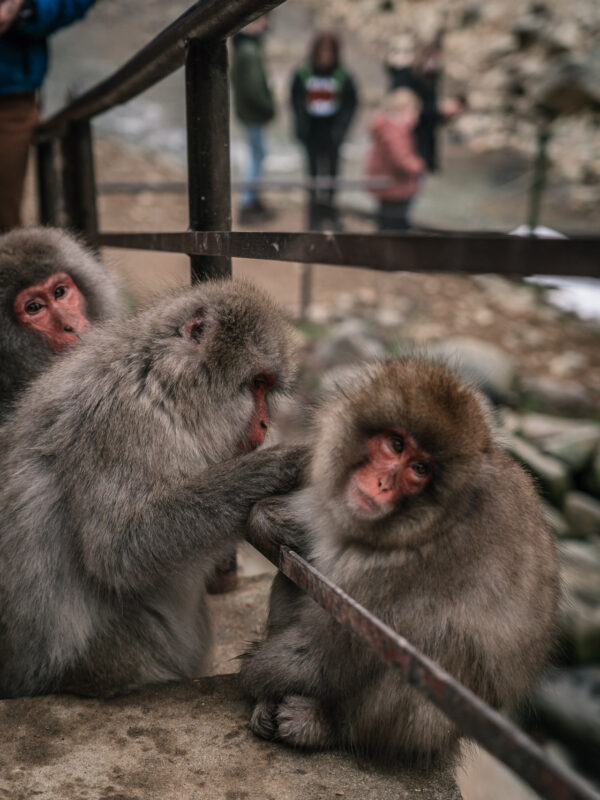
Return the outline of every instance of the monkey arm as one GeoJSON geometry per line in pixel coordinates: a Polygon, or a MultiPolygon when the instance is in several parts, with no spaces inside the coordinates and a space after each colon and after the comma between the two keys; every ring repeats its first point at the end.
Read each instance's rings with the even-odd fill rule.
{"type": "Polygon", "coordinates": [[[283,544],[304,555],[307,549],[308,539],[307,533],[299,521],[293,506],[293,495],[266,497],[253,506],[249,517],[246,535],[247,540],[259,550],[273,559],[277,559],[279,546],[283,544]]]}
{"type": "Polygon", "coordinates": [[[202,569],[207,572],[244,533],[244,527],[252,505],[263,497],[292,489],[298,480],[303,450],[297,447],[289,448],[274,447],[234,458],[208,467],[182,487],[169,486],[133,491],[131,485],[126,485],[127,504],[108,504],[99,482],[99,492],[86,498],[88,514],[80,526],[81,549],[86,570],[102,584],[118,592],[133,592],[142,590],[163,576],[166,563],[176,569],[190,559],[197,559],[202,569]],[[127,507],[127,518],[123,520],[123,506],[127,507]],[[120,505],[121,516],[115,516],[120,505]]]}

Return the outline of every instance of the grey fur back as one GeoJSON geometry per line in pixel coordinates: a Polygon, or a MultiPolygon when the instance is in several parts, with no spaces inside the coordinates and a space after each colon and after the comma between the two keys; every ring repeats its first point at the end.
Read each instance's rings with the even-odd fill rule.
{"type": "Polygon", "coordinates": [[[294,346],[289,328],[270,299],[249,285],[224,282],[201,285],[164,301],[155,308],[92,328],[82,343],[31,385],[0,432],[0,447],[4,455],[0,468],[0,695],[10,696],[63,689],[94,693],[123,692],[142,684],[200,674],[208,652],[210,636],[204,596],[204,578],[240,537],[251,505],[261,497],[292,488],[297,470],[291,455],[272,449],[239,456],[238,446],[252,413],[253,399],[246,387],[254,374],[266,372],[278,376],[273,395],[289,390],[294,373],[294,346]],[[194,314],[201,320],[197,341],[185,340],[178,331],[194,314]]]}

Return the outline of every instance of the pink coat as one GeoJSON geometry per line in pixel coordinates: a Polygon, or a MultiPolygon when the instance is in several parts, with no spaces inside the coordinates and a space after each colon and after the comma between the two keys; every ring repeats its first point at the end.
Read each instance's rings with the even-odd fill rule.
{"type": "Polygon", "coordinates": [[[367,165],[367,177],[372,178],[389,178],[391,182],[384,188],[374,188],[369,191],[382,200],[407,200],[416,193],[419,183],[419,176],[425,171],[425,164],[417,152],[414,137],[414,128],[403,120],[401,115],[378,110],[373,115],[370,126],[372,142],[367,165]]]}

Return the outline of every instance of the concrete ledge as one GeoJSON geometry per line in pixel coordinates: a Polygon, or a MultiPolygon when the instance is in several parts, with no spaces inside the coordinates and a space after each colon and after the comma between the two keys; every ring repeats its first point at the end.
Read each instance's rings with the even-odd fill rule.
{"type": "Polygon", "coordinates": [[[247,729],[249,709],[239,691],[236,676],[224,675],[154,689],[109,701],[89,700],[65,695],[0,701],[0,799],[5,800],[216,800],[386,800],[412,798],[423,800],[459,800],[460,794],[450,773],[425,774],[409,771],[387,774],[359,767],[351,757],[339,753],[309,754],[292,751],[282,746],[257,740],[247,729]]]}

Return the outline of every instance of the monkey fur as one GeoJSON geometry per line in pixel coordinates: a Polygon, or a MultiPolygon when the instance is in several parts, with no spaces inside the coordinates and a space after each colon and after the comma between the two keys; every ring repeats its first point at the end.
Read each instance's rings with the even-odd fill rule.
{"type": "Polygon", "coordinates": [[[12,403],[27,385],[52,363],[56,357],[44,337],[19,324],[13,312],[13,302],[21,290],[45,280],[55,273],[64,272],[69,274],[85,298],[87,315],[91,323],[117,316],[122,312],[122,303],[118,289],[102,263],[77,238],[63,230],[52,228],[16,229],[0,236],[0,421],[8,412],[12,403]]]}
{"type": "Polygon", "coordinates": [[[211,639],[204,584],[207,577],[241,537],[252,505],[261,498],[293,489],[297,483],[301,460],[299,448],[274,447],[252,452],[247,438],[260,406],[261,413],[289,389],[296,367],[293,334],[274,303],[251,285],[228,281],[203,284],[128,318],[93,327],[83,342],[31,384],[0,431],[0,509],[0,697],[67,691],[93,695],[124,693],[146,684],[199,676],[206,665],[211,639]],[[264,386],[251,384],[256,375],[268,374],[268,397],[264,386]]]}
{"type": "MultiPolygon", "coordinates": [[[[279,526],[299,541],[303,532],[309,560],[341,588],[495,708],[519,702],[546,661],[553,638],[558,595],[557,558],[532,481],[496,441],[484,401],[474,389],[462,384],[442,365],[424,359],[410,357],[366,367],[335,389],[316,413],[312,458],[306,487],[287,496],[259,501],[250,516],[250,537],[269,538],[279,526]],[[376,514],[372,503],[363,514],[351,498],[357,479],[369,466],[368,443],[378,442],[379,432],[399,429],[427,455],[430,480],[411,472],[410,481],[421,480],[421,489],[399,498],[391,511],[376,514]]],[[[266,641],[257,644],[242,658],[241,681],[255,703],[250,726],[257,735],[294,746],[315,749],[339,747],[386,763],[401,758],[423,762],[453,758],[459,737],[458,729],[393,668],[383,664],[372,650],[347,631],[280,573],[272,589],[266,641]]]]}

